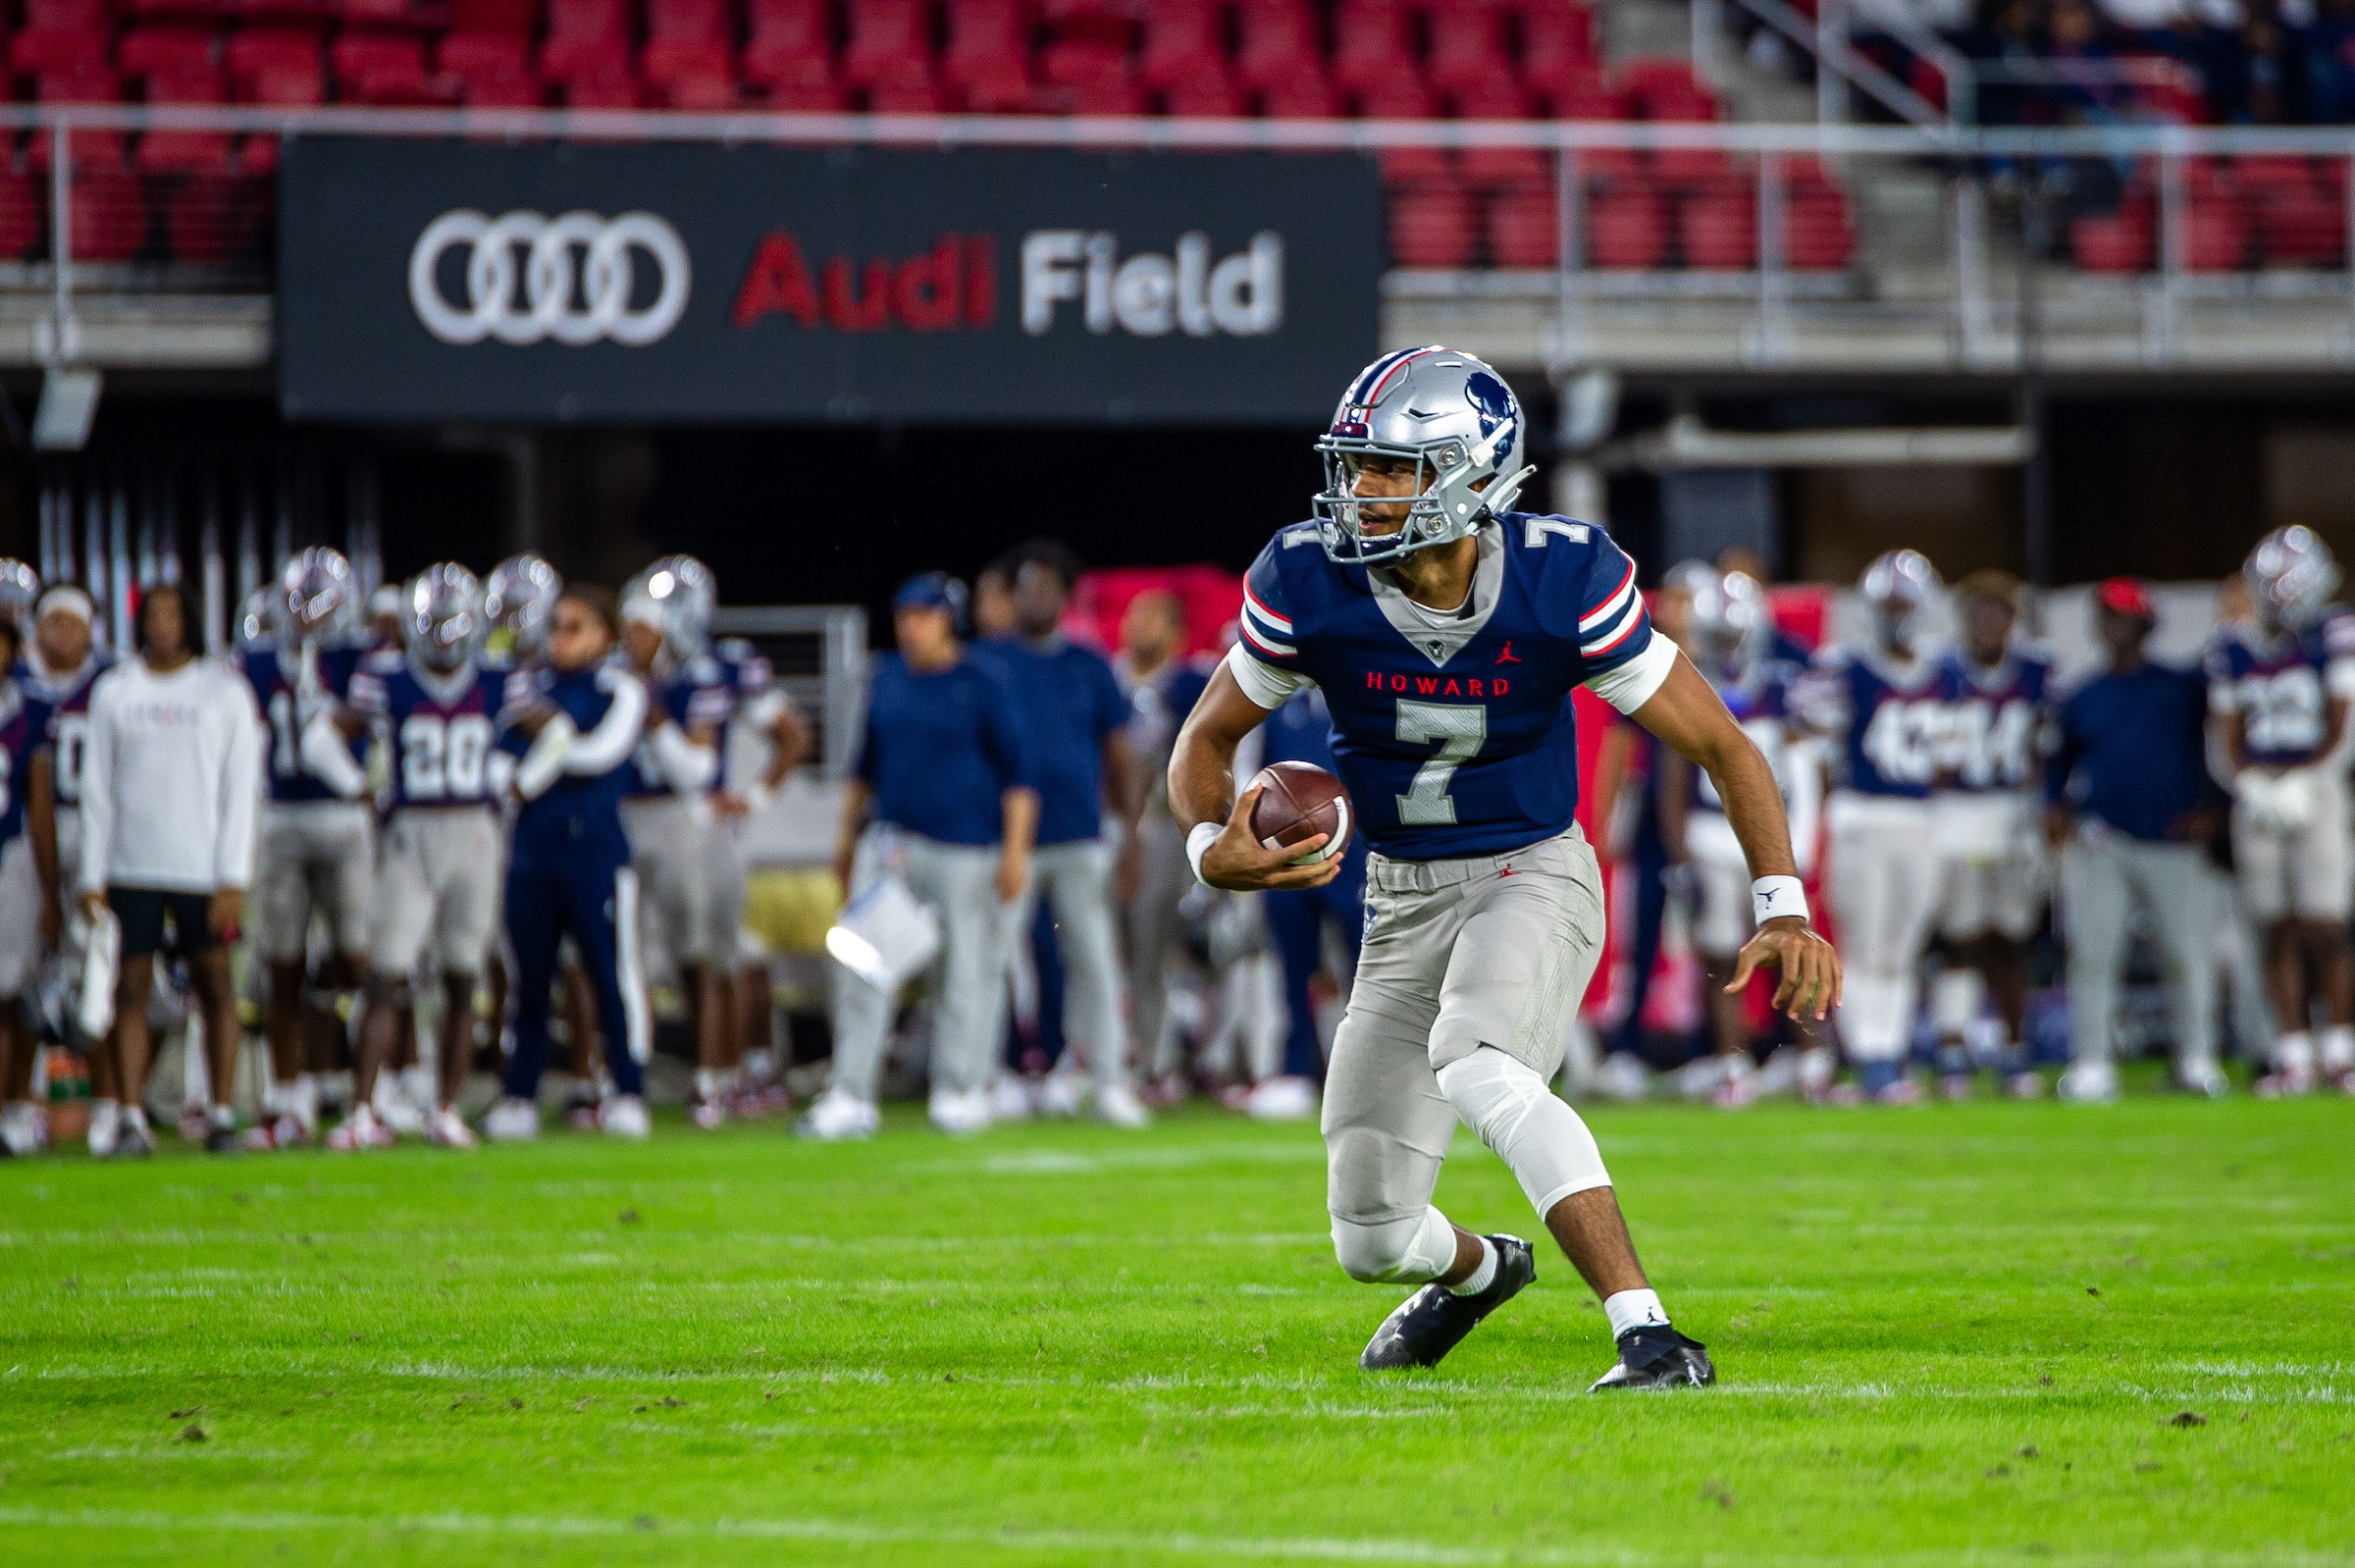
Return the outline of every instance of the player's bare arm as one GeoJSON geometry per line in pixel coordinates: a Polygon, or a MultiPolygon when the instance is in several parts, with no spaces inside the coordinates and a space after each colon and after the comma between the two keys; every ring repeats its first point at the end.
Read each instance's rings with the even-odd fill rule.
{"type": "MultiPolygon", "coordinates": [[[[1769,763],[1704,678],[1680,652],[1662,686],[1631,715],[1679,755],[1707,772],[1724,804],[1727,817],[1746,855],[1753,877],[1798,876],[1781,796],[1769,763]]],[[[1838,955],[1802,915],[1763,919],[1752,939],[1741,951],[1727,992],[1738,992],[1759,967],[1773,966],[1781,971],[1772,1005],[1796,1019],[1808,1011],[1819,1020],[1841,1000],[1841,970],[1838,955]]]]}
{"type": "Polygon", "coordinates": [[[1238,800],[1233,793],[1234,757],[1241,740],[1265,721],[1271,710],[1260,706],[1243,693],[1230,671],[1222,664],[1178,734],[1169,769],[1171,807],[1180,826],[1189,831],[1204,822],[1224,822],[1223,832],[1202,856],[1201,876],[1209,886],[1230,891],[1250,891],[1316,888],[1333,880],[1341,870],[1339,860],[1297,865],[1293,861],[1322,847],[1328,840],[1324,834],[1274,851],[1261,846],[1248,824],[1259,790],[1246,790],[1238,800]]]}
{"type": "Polygon", "coordinates": [[[44,951],[55,951],[63,934],[63,914],[60,896],[60,869],[57,838],[53,753],[45,751],[34,755],[29,772],[26,801],[26,824],[40,892],[39,938],[44,951]]]}

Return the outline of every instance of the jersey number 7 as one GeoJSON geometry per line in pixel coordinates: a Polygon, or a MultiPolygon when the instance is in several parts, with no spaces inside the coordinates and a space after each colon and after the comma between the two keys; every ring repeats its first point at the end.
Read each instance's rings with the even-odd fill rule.
{"type": "Polygon", "coordinates": [[[1401,699],[1397,704],[1396,739],[1410,745],[1439,744],[1437,756],[1419,766],[1407,794],[1395,797],[1401,825],[1454,824],[1457,820],[1456,806],[1448,792],[1458,766],[1473,758],[1486,743],[1486,706],[1439,705],[1401,699]]]}

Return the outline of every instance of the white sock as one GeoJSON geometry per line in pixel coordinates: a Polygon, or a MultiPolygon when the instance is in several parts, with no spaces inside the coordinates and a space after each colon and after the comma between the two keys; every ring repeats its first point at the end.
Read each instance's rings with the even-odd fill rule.
{"type": "Polygon", "coordinates": [[[2312,1036],[2305,1031],[2290,1031],[2279,1036],[2275,1047],[2274,1060],[2276,1069],[2286,1071],[2311,1071],[2316,1064],[2312,1036]]]}
{"type": "Polygon", "coordinates": [[[694,1087],[696,1095],[701,1099],[709,1100],[718,1097],[720,1085],[720,1071],[714,1069],[699,1068],[694,1071],[694,1087]]]}
{"type": "Polygon", "coordinates": [[[212,1126],[234,1128],[236,1124],[236,1116],[233,1108],[224,1104],[217,1104],[210,1107],[208,1115],[209,1122],[212,1126]]]}
{"type": "Polygon", "coordinates": [[[1670,1321],[1655,1290],[1644,1288],[1620,1291],[1604,1299],[1603,1304],[1614,1340],[1631,1329],[1645,1327],[1667,1327],[1670,1321]]]}
{"type": "Polygon", "coordinates": [[[764,1048],[747,1051],[743,1066],[747,1076],[757,1082],[765,1082],[773,1075],[772,1053],[764,1048]]]}
{"type": "Polygon", "coordinates": [[[1488,1288],[1494,1281],[1500,1261],[1499,1250],[1492,1241],[1484,1236],[1479,1238],[1482,1249],[1482,1260],[1465,1280],[1448,1287],[1452,1293],[1461,1296],[1474,1295],[1488,1288]]]}
{"type": "Polygon", "coordinates": [[[2355,1025],[2332,1025],[2323,1032],[2320,1049],[2321,1065],[2326,1071],[2335,1071],[2355,1067],[2355,1025]]]}

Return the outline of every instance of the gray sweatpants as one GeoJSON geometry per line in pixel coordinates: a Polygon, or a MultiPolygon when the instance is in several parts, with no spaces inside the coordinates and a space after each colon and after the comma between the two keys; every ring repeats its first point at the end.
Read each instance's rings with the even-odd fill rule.
{"type": "Polygon", "coordinates": [[[2186,1066],[2214,1063],[2216,1052],[2217,965],[2214,948],[2215,927],[2227,914],[2196,846],[2136,840],[2114,832],[2080,832],[2065,846],[2062,867],[2063,917],[2067,936],[2072,1058],[2082,1063],[2110,1058],[2132,905],[2138,899],[2149,913],[2161,958],[2179,1061],[2186,1066]]]}
{"type": "Polygon", "coordinates": [[[1417,1217],[1429,1204],[1458,1115],[1439,1086],[1437,1072],[1486,1044],[1511,1054],[1548,1082],[1562,1063],[1576,1015],[1601,952],[1605,918],[1595,854],[1575,830],[1511,855],[1418,862],[1371,857],[1366,894],[1367,927],[1351,995],[1330,1061],[1321,1126],[1328,1148],[1330,1213],[1355,1226],[1372,1226],[1417,1217]]]}
{"type": "MultiPolygon", "coordinates": [[[[863,887],[888,864],[894,866],[916,898],[933,909],[940,922],[942,947],[929,971],[935,1003],[931,1078],[935,1089],[963,1091],[986,1087],[995,1075],[997,994],[1002,988],[1001,909],[996,890],[998,847],[955,845],[889,831],[870,831],[861,843],[854,869],[853,886],[863,887]]],[[[833,1086],[873,1101],[896,999],[835,965],[833,1086]]]]}
{"type": "MultiPolygon", "coordinates": [[[[1042,846],[1033,851],[1033,880],[1021,899],[1008,909],[1001,953],[1009,959],[1027,938],[1041,895],[1049,901],[1058,952],[1066,971],[1063,1029],[1068,1048],[1080,1050],[1100,1090],[1127,1081],[1127,1040],[1122,1014],[1122,975],[1114,928],[1111,894],[1113,849],[1105,840],[1097,839],[1042,846]]],[[[992,1041],[1003,1033],[1003,1007],[993,1011],[992,1041]]]]}

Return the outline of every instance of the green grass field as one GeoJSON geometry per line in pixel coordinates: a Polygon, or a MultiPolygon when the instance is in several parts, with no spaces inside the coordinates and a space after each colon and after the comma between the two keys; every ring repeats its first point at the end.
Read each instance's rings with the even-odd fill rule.
{"type": "MultiPolygon", "coordinates": [[[[569,1135],[461,1158],[414,1147],[377,1156],[168,1157],[131,1168],[61,1158],[0,1169],[0,1551],[9,1562],[1146,1562],[1257,1559],[1384,1563],[2355,1562],[2355,1103],[2200,1104],[2148,1098],[2104,1111],[1992,1104],[1903,1113],[1630,1109],[1592,1114],[1651,1272],[1680,1324],[1711,1344],[1723,1381],[1714,1391],[1598,1398],[1582,1391],[1609,1361],[1601,1313],[1547,1242],[1538,1282],[1432,1374],[1362,1376],[1354,1355],[1402,1289],[1354,1285],[1334,1269],[1323,1231],[1321,1148],[1313,1132],[1197,1114],[1137,1136],[1054,1124],[950,1143],[902,1121],[868,1146],[798,1147],[774,1124],[699,1136],[667,1124],[643,1147],[569,1135]]],[[[1460,1135],[1439,1198],[1463,1223],[1538,1233],[1503,1166],[1460,1135]]]]}

